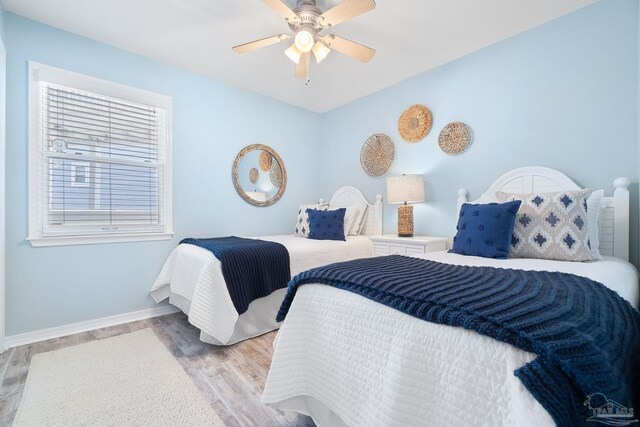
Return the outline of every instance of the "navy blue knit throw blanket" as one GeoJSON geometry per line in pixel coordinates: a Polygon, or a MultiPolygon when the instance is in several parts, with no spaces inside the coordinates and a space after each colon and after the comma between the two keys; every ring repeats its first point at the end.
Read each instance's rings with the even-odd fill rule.
{"type": "Polygon", "coordinates": [[[281,244],[274,242],[230,236],[231,237],[199,239],[191,238],[183,239],[179,244],[192,244],[208,250],[220,260],[223,275],[234,306],[239,314],[244,313],[253,300],[270,295],[274,291],[286,287],[291,277],[289,250],[281,244]]]}
{"type": "Polygon", "coordinates": [[[410,315],[430,322],[466,328],[538,355],[535,359],[514,372],[524,385],[549,413],[558,426],[587,425],[587,418],[592,414],[585,402],[588,395],[599,393],[628,408],[634,407],[637,415],[640,411],[640,313],[613,291],[590,279],[565,273],[526,271],[484,267],[455,266],[421,259],[396,255],[356,260],[319,267],[299,274],[288,284],[288,291],[276,319],[283,321],[299,286],[308,283],[318,283],[353,292],[410,315]]]}

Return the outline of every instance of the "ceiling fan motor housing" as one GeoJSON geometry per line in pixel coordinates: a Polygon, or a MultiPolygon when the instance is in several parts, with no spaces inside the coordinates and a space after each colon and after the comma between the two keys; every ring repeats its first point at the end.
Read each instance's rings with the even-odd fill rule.
{"type": "Polygon", "coordinates": [[[315,9],[322,14],[316,6],[316,1],[314,0],[298,0],[294,12],[297,12],[297,9],[303,7],[310,7],[315,9]]]}
{"type": "Polygon", "coordinates": [[[298,0],[296,8],[293,11],[297,14],[300,19],[300,23],[289,23],[290,28],[294,31],[298,30],[301,27],[310,27],[317,30],[318,25],[317,21],[323,12],[318,8],[317,8],[315,0],[298,0]]]}

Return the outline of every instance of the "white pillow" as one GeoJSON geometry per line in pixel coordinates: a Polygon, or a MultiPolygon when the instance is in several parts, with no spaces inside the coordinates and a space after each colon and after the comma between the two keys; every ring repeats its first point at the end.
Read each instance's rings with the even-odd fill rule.
{"type": "Polygon", "coordinates": [[[309,232],[309,228],[308,215],[306,211],[308,209],[316,209],[325,211],[328,210],[328,204],[310,204],[306,205],[302,205],[299,207],[295,229],[295,235],[301,237],[308,237],[309,232]]]}
{"type": "Polygon", "coordinates": [[[597,259],[601,259],[602,257],[599,251],[599,227],[600,223],[599,219],[601,212],[601,207],[604,194],[604,190],[597,190],[592,193],[587,200],[587,216],[588,230],[587,235],[592,255],[597,259]]]}
{"type": "MultiPolygon", "coordinates": [[[[345,236],[356,236],[361,234],[365,224],[366,214],[368,208],[367,204],[363,206],[351,206],[346,208],[345,217],[345,227],[344,225],[345,236]]],[[[338,209],[334,206],[330,206],[329,209],[338,209]]]]}
{"type": "Polygon", "coordinates": [[[356,236],[360,234],[361,225],[362,223],[362,219],[364,214],[364,210],[358,206],[355,217],[354,222],[349,232],[349,235],[354,236],[356,236]]]}
{"type": "Polygon", "coordinates": [[[363,210],[361,211],[361,215],[359,219],[359,222],[358,227],[354,235],[358,235],[362,234],[364,227],[366,223],[367,213],[369,206],[365,205],[363,210]]]}
{"type": "Polygon", "coordinates": [[[361,214],[361,209],[358,207],[347,207],[346,210],[344,220],[344,233],[345,237],[351,235],[357,235],[353,232],[357,231],[359,224],[359,218],[361,214]]]}

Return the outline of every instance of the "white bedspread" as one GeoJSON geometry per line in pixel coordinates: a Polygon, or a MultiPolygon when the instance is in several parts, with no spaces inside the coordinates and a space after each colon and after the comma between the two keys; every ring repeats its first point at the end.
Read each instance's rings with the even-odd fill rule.
{"type": "MultiPolygon", "coordinates": [[[[279,290],[266,297],[252,302],[247,311],[240,316],[233,305],[222,274],[220,261],[208,250],[192,245],[184,244],[177,247],[169,256],[150,291],[156,302],[169,298],[170,303],[177,306],[188,315],[189,322],[201,330],[201,339],[212,344],[229,344],[268,332],[279,327],[279,323],[275,321],[275,316],[284,296],[286,289],[279,290]]],[[[372,248],[369,238],[365,236],[349,236],[346,241],[313,240],[290,235],[262,236],[256,238],[281,243],[289,250],[292,276],[311,268],[331,263],[371,256],[372,248]]]]}
{"type": "MultiPolygon", "coordinates": [[[[292,410],[312,416],[320,427],[359,426],[553,426],[553,420],[513,374],[514,370],[532,360],[535,355],[465,329],[425,322],[355,294],[319,284],[308,284],[299,288],[287,317],[279,332],[274,355],[262,399],[266,403],[283,410],[292,410]]],[[[426,254],[422,257],[445,263],[464,265],[489,265],[510,268],[563,271],[588,277],[607,285],[638,308],[638,286],[636,270],[629,264],[612,258],[590,263],[576,263],[522,259],[492,260],[439,252],[426,254]]]]}

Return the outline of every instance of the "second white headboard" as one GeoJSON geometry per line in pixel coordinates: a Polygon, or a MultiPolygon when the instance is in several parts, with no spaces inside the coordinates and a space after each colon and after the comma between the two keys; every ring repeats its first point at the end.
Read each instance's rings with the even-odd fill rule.
{"type": "MultiPolygon", "coordinates": [[[[369,203],[361,191],[354,187],[350,186],[345,186],[338,189],[333,195],[329,203],[334,208],[344,208],[354,206],[367,207],[367,211],[362,234],[367,236],[376,235],[382,235],[383,225],[382,220],[383,216],[382,195],[377,195],[374,203],[369,203]]],[[[324,199],[320,199],[320,203],[324,203],[324,199]]]]}

